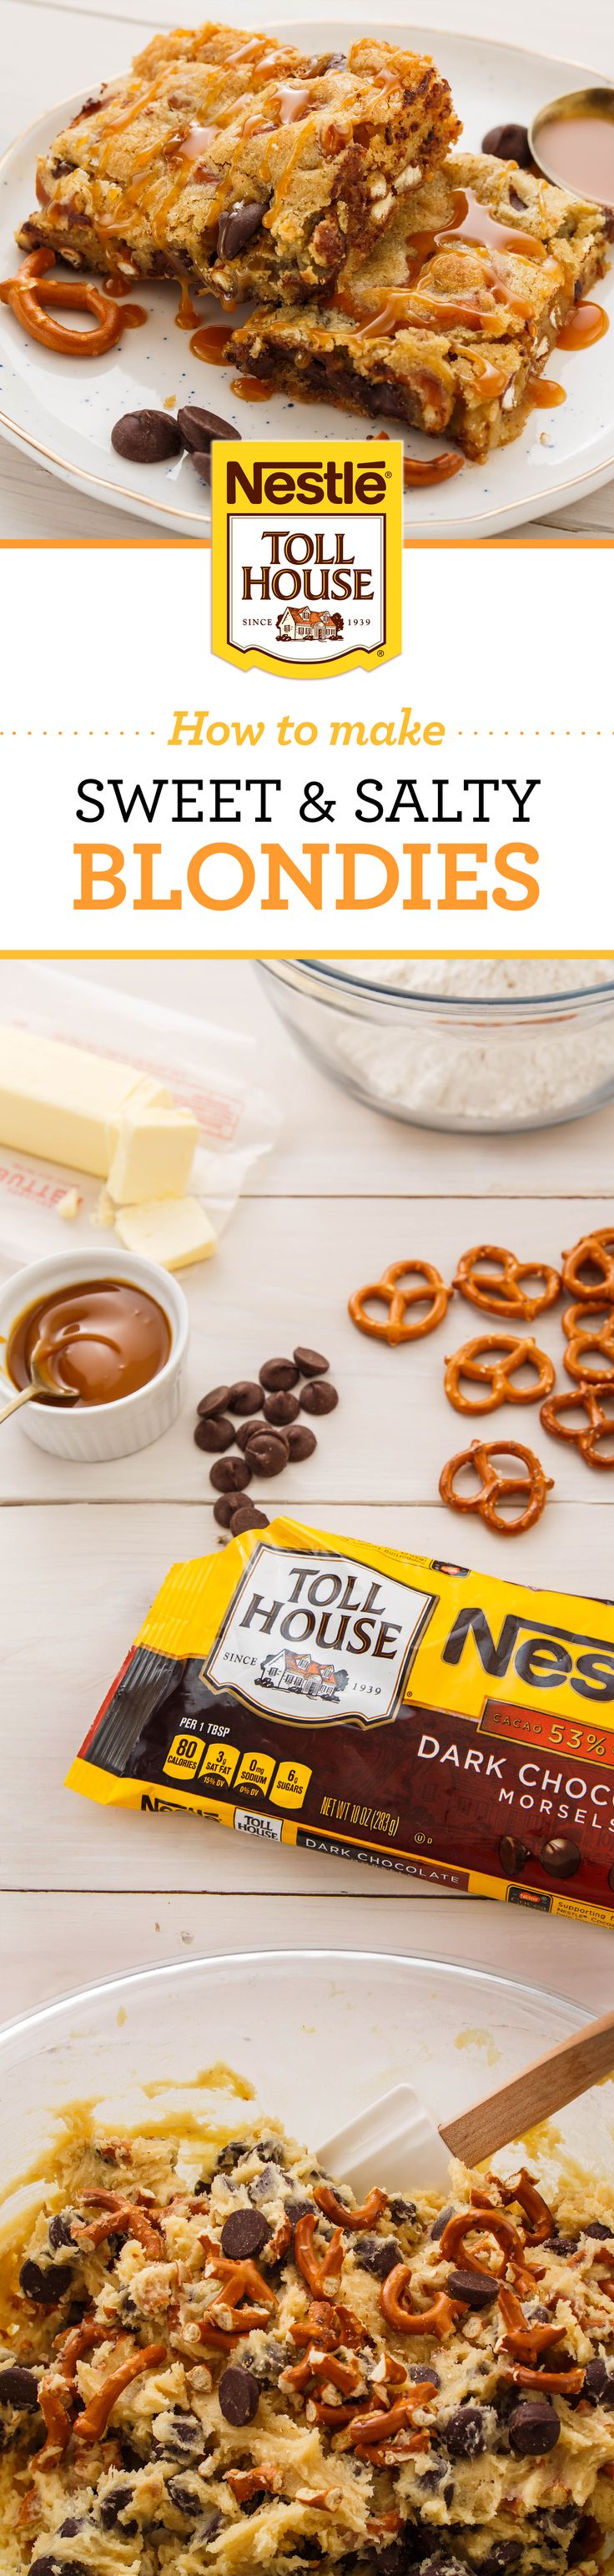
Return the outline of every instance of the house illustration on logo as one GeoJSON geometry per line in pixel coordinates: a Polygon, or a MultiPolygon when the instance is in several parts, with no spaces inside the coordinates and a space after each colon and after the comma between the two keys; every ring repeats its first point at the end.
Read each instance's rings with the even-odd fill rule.
{"type": "Polygon", "coordinates": [[[337,1702],[350,1677],[345,1669],[336,1670],[332,1664],[321,1663],[307,1655],[302,1656],[284,1647],[269,1653],[264,1659],[257,1676],[258,1686],[270,1689],[290,1690],[302,1696],[337,1702]]]}
{"type": "Polygon", "coordinates": [[[343,619],[339,612],[286,606],[277,619],[277,640],[281,642],[305,641],[316,644],[338,641],[343,632],[343,619]]]}

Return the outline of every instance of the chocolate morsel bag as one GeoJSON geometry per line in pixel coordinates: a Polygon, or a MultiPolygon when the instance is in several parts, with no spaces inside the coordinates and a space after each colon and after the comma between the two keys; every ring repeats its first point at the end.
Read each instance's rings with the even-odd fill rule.
{"type": "Polygon", "coordinates": [[[281,1518],[262,1531],[248,1531],[213,1556],[172,1568],[69,1773],[69,1785],[99,1804],[139,1807],[148,1812],[180,1807],[250,1833],[512,1903],[608,1923],[614,1921],[614,1609],[611,1604],[553,1593],[309,1529],[281,1518]]]}

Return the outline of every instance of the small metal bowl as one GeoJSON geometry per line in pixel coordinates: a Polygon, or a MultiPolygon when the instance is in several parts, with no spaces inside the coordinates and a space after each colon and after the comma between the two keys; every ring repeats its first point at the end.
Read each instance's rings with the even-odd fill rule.
{"type": "MultiPolygon", "coordinates": [[[[557,185],[570,188],[572,184],[545,156],[540,140],[543,131],[556,118],[571,122],[580,116],[603,118],[614,123],[614,87],[605,84],[600,87],[589,87],[559,97],[540,107],[528,128],[528,141],[533,160],[548,180],[557,185]]],[[[572,193],[585,195],[590,203],[600,204],[604,202],[602,195],[594,198],[588,189],[581,190],[574,182],[572,193]]],[[[611,202],[614,203],[614,183],[611,202]]]]}

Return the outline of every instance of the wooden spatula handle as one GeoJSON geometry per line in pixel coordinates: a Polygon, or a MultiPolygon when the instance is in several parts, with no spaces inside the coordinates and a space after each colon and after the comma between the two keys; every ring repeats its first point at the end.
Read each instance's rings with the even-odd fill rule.
{"type": "Polygon", "coordinates": [[[453,2120],[440,2126],[440,2134],[451,2153],[472,2167],[508,2143],[525,2136],[531,2128],[614,2072],[614,2010],[590,2023],[531,2063],[523,2072],[453,2120]]]}

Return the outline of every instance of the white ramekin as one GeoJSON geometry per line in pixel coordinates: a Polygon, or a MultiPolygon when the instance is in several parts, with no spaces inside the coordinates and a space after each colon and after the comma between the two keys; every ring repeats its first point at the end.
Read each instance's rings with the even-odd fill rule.
{"type": "Polygon", "coordinates": [[[171,1331],[171,1350],[163,1368],[144,1387],[116,1401],[98,1406],[67,1408],[32,1401],[22,1408],[18,1419],[32,1442],[61,1459],[98,1463],[129,1454],[151,1444],[171,1426],[179,1410],[181,1377],[188,1348],[189,1320],[186,1299],[174,1276],[156,1264],[116,1249],[58,1253],[18,1270],[0,1288],[0,1392],[8,1395],[15,1390],[5,1362],[6,1344],[16,1320],[50,1290],[73,1287],[84,1280],[119,1279],[146,1290],[163,1308],[171,1331]]]}

